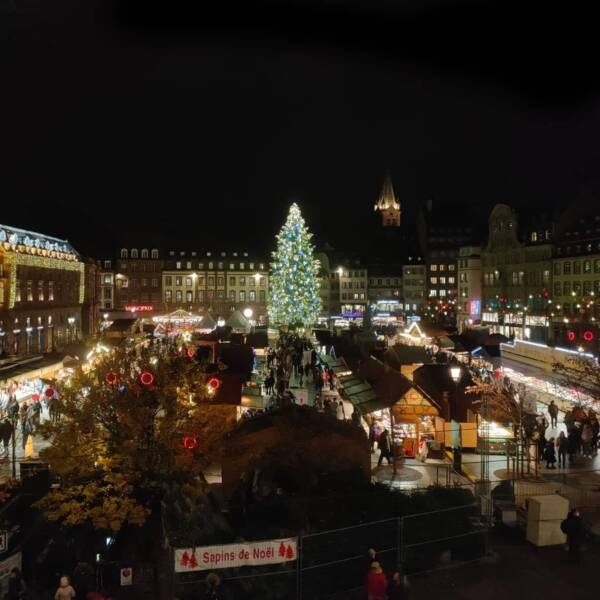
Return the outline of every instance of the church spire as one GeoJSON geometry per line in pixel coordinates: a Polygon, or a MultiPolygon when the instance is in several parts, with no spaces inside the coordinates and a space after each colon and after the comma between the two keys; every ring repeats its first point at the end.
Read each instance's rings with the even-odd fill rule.
{"type": "Polygon", "coordinates": [[[374,207],[374,211],[380,211],[382,216],[382,224],[384,227],[389,226],[400,226],[401,209],[399,200],[397,198],[394,191],[390,173],[388,169],[384,182],[381,193],[377,202],[374,207]]]}

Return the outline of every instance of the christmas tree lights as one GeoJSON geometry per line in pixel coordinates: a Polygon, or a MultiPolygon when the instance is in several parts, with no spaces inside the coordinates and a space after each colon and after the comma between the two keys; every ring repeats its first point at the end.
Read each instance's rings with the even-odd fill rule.
{"type": "Polygon", "coordinates": [[[308,231],[298,206],[294,203],[290,208],[286,222],[277,236],[277,248],[273,255],[273,261],[271,265],[269,315],[272,322],[290,327],[308,327],[315,322],[321,309],[319,272],[320,264],[314,257],[314,247],[311,243],[312,234],[308,231]]]}

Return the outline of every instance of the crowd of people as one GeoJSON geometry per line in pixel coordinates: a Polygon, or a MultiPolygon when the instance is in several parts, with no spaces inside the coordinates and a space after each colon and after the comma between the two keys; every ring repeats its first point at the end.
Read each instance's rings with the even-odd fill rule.
{"type": "MultiPolygon", "coordinates": [[[[567,432],[562,431],[555,437],[547,437],[548,421],[542,416],[539,420],[533,439],[538,443],[538,460],[546,462],[546,468],[555,469],[558,461],[558,468],[566,468],[575,464],[578,456],[591,458],[597,454],[600,423],[594,410],[590,409],[586,411],[583,407],[575,407],[571,410],[566,412],[563,419],[567,432]]],[[[548,411],[553,429],[557,428],[559,411],[553,400],[548,407],[548,411]]]]}

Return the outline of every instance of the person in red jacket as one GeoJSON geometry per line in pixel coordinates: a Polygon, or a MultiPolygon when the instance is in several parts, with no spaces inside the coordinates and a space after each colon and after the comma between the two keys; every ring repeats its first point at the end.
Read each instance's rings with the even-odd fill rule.
{"type": "Polygon", "coordinates": [[[368,600],[385,600],[387,596],[387,588],[388,582],[379,562],[374,561],[371,565],[367,578],[367,590],[368,600]]]}

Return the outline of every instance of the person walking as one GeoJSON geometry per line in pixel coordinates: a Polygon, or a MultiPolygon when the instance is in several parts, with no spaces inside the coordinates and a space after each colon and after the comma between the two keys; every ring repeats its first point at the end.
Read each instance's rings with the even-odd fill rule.
{"type": "Polygon", "coordinates": [[[15,567],[11,571],[9,576],[8,587],[7,600],[25,600],[27,593],[27,589],[20,570],[19,568],[15,567]]]}
{"type": "Polygon", "coordinates": [[[205,591],[203,596],[203,600],[220,600],[222,597],[219,590],[221,581],[219,575],[216,573],[212,572],[207,575],[206,580],[206,586],[205,591]]]}
{"type": "Polygon", "coordinates": [[[561,524],[561,531],[566,534],[569,554],[569,561],[575,563],[579,563],[581,558],[580,555],[580,548],[585,534],[585,530],[583,522],[577,509],[572,509],[567,517],[561,524]]]}
{"type": "Polygon", "coordinates": [[[367,577],[367,594],[368,600],[386,600],[388,582],[379,562],[375,561],[371,565],[367,577]]]}
{"type": "Polygon", "coordinates": [[[569,464],[573,464],[577,453],[577,449],[579,444],[579,431],[576,425],[569,432],[567,438],[567,450],[569,458],[569,464]]]}
{"type": "Polygon", "coordinates": [[[549,404],[548,409],[548,413],[550,417],[551,425],[552,429],[557,427],[558,417],[558,408],[553,399],[549,404]]]}
{"type": "Polygon", "coordinates": [[[376,430],[375,425],[372,421],[369,427],[369,432],[368,436],[369,444],[371,449],[371,453],[375,453],[376,434],[376,430]]]}
{"type": "Polygon", "coordinates": [[[546,462],[546,468],[551,469],[555,469],[556,457],[555,444],[554,438],[550,438],[550,440],[548,441],[544,450],[544,458],[546,462]]]}
{"type": "Polygon", "coordinates": [[[62,576],[60,579],[59,586],[54,596],[54,600],[72,600],[76,597],[76,593],[73,587],[71,586],[69,578],[66,576],[62,576]]]}
{"type": "Polygon", "coordinates": [[[388,431],[384,428],[380,435],[379,439],[378,446],[380,450],[380,454],[378,462],[378,466],[381,466],[382,462],[384,458],[387,460],[388,464],[392,464],[391,455],[391,448],[390,439],[388,431]]]}
{"type": "Polygon", "coordinates": [[[73,572],[73,585],[78,596],[78,598],[87,598],[88,593],[94,588],[94,570],[88,563],[81,561],[77,563],[77,564],[73,572]]]}
{"type": "Polygon", "coordinates": [[[561,431],[556,441],[556,447],[558,454],[558,464],[559,468],[566,468],[566,459],[568,451],[568,440],[565,435],[564,431],[561,431]]]}

